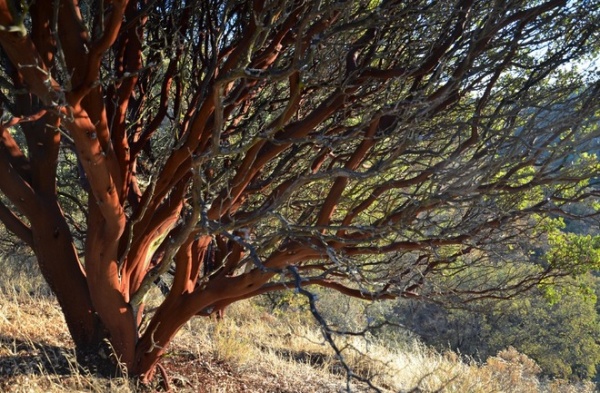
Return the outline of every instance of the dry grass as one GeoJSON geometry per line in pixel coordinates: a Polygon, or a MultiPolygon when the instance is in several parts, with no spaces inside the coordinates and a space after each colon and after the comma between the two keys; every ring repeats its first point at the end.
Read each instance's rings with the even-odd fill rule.
{"type": "Polygon", "coordinates": [[[96,378],[77,365],[73,348],[61,313],[54,299],[21,293],[4,293],[0,294],[0,356],[0,392],[55,392],[74,391],[97,392],[131,392],[134,388],[130,381],[122,378],[107,379],[96,378]]]}
{"type": "MultiPolygon", "coordinates": [[[[409,343],[384,343],[362,337],[352,337],[337,340],[339,347],[343,348],[344,360],[358,376],[368,379],[382,391],[399,392],[506,392],[515,393],[548,392],[556,393],[595,392],[592,384],[568,384],[563,381],[543,381],[538,378],[541,370],[533,360],[511,348],[503,351],[482,365],[463,361],[454,353],[440,354],[413,340],[409,343]]],[[[233,306],[225,322],[218,324],[190,324],[179,340],[187,340],[191,343],[202,337],[214,337],[209,344],[213,353],[239,371],[254,374],[265,373],[265,367],[274,375],[297,376],[298,383],[315,380],[315,375],[321,381],[329,380],[328,389],[321,390],[310,384],[302,384],[303,389],[289,390],[306,392],[319,391],[330,392],[344,389],[344,370],[314,325],[307,322],[306,315],[291,315],[284,319],[263,313],[250,303],[233,306]]],[[[354,382],[352,391],[368,391],[368,386],[354,382]]]]}
{"type": "MultiPolygon", "coordinates": [[[[224,321],[218,322],[202,319],[189,322],[177,337],[163,363],[170,375],[173,390],[179,392],[327,392],[345,391],[350,387],[354,392],[371,391],[366,384],[354,381],[348,386],[343,366],[323,339],[318,329],[306,314],[290,313],[280,317],[274,317],[252,302],[243,302],[230,308],[224,321]]],[[[76,365],[74,353],[60,310],[42,282],[30,279],[32,272],[23,275],[9,269],[0,285],[0,392],[136,392],[149,390],[123,378],[108,379],[95,376],[76,365]]],[[[339,347],[343,348],[344,360],[358,376],[369,380],[382,391],[405,392],[471,392],[476,393],[509,392],[513,393],[528,392],[569,393],[594,391],[592,384],[573,385],[558,381],[543,381],[538,378],[539,368],[532,360],[512,349],[506,350],[482,365],[462,361],[455,353],[439,354],[412,340],[384,343],[372,338],[336,338],[339,347]]]]}

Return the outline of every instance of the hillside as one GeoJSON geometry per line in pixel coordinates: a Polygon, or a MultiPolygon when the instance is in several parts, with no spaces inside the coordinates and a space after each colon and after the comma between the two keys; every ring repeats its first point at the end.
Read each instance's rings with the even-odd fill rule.
{"type": "MultiPolygon", "coordinates": [[[[539,367],[529,358],[509,349],[479,365],[462,361],[454,353],[438,354],[410,338],[387,343],[359,338],[346,341],[345,360],[359,377],[371,380],[374,387],[355,381],[348,387],[343,369],[323,340],[317,328],[306,314],[291,312],[275,316],[255,302],[244,302],[229,310],[225,319],[219,322],[202,319],[189,323],[179,335],[163,362],[169,376],[169,387],[176,392],[320,392],[353,391],[420,392],[594,392],[592,385],[575,385],[557,381],[538,380],[539,367]]],[[[124,378],[103,379],[76,365],[73,347],[57,304],[43,283],[30,278],[32,271],[7,269],[0,287],[0,390],[7,392],[62,392],[66,391],[103,392],[130,392],[159,390],[165,388],[159,377],[151,388],[138,386],[124,378]]]]}

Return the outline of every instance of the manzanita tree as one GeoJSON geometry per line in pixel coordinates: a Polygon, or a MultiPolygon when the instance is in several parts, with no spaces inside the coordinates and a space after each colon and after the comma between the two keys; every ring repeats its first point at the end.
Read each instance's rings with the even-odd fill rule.
{"type": "Polygon", "coordinates": [[[600,9],[597,1],[536,0],[372,1],[100,0],[0,1],[1,84],[0,221],[32,249],[46,280],[57,297],[77,349],[91,351],[107,338],[129,373],[149,381],[170,340],[185,322],[196,316],[208,316],[239,300],[280,289],[317,285],[368,300],[403,296],[508,296],[549,278],[598,262],[586,250],[569,258],[524,259],[499,279],[483,279],[514,247],[543,232],[548,217],[577,213],[570,205],[596,196],[599,89],[597,74],[586,72],[599,45],[600,9]],[[158,279],[166,274],[167,297],[147,316],[143,299],[158,279]],[[428,285],[428,277],[452,274],[456,287],[428,285]]]}

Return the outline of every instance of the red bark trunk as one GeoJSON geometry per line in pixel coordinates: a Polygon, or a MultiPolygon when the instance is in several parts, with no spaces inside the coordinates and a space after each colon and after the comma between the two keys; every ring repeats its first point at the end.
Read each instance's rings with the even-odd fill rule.
{"type": "Polygon", "coordinates": [[[108,332],[110,341],[118,361],[126,366],[128,370],[132,369],[137,337],[137,326],[129,300],[128,288],[121,285],[117,256],[118,246],[118,240],[109,236],[104,228],[104,221],[99,209],[92,207],[95,202],[91,202],[88,217],[88,227],[93,229],[88,230],[88,237],[86,243],[86,272],[91,298],[95,309],[108,332]]]}
{"type": "Polygon", "coordinates": [[[59,207],[56,203],[46,203],[43,215],[37,217],[32,226],[34,250],[43,276],[57,298],[65,317],[67,325],[77,349],[83,352],[87,352],[97,349],[106,336],[105,329],[95,313],[85,276],[77,256],[68,227],[65,222],[59,207]]]}

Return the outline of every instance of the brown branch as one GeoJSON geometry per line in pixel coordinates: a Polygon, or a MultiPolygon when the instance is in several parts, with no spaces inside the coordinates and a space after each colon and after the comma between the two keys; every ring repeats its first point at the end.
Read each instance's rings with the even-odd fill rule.
{"type": "MultiPolygon", "coordinates": [[[[191,244],[193,233],[196,226],[200,218],[201,188],[202,182],[197,170],[190,176],[192,183],[192,201],[189,216],[185,218],[180,228],[167,242],[161,262],[145,275],[138,289],[132,294],[130,303],[136,307],[142,303],[143,299],[155,280],[168,270],[174,257],[175,257],[181,248],[191,244]]],[[[181,274],[188,273],[188,278],[191,267],[187,266],[181,274]]],[[[187,189],[187,182],[182,186],[187,189]]]]}
{"type": "Polygon", "coordinates": [[[253,147],[249,149],[240,165],[237,173],[231,182],[232,186],[231,189],[223,190],[219,200],[213,204],[208,213],[209,219],[215,219],[223,216],[227,214],[232,206],[242,195],[246,188],[268,162],[285,150],[292,144],[292,140],[306,136],[311,131],[334,112],[344,105],[345,95],[341,91],[336,91],[327,99],[306,117],[298,122],[288,124],[281,132],[277,133],[277,139],[282,141],[279,143],[261,141],[257,142],[253,147]]]}
{"type": "MultiPolygon", "coordinates": [[[[17,33],[13,33],[5,31],[0,31],[0,43],[11,62],[17,70],[23,81],[27,86],[29,91],[39,97],[47,106],[60,104],[63,101],[60,86],[51,76],[49,71],[45,65],[44,60],[39,54],[33,42],[28,35],[23,36],[17,33]]],[[[14,21],[12,16],[5,1],[0,3],[0,25],[6,26],[10,26],[14,21]]]]}
{"type": "Polygon", "coordinates": [[[379,186],[374,190],[373,190],[369,196],[350,211],[343,220],[343,225],[350,225],[356,216],[367,209],[378,200],[378,198],[386,192],[392,190],[404,188],[423,183],[432,176],[434,172],[431,170],[424,170],[420,174],[408,179],[403,179],[386,182],[379,186]]]}
{"type": "Polygon", "coordinates": [[[38,211],[38,207],[36,195],[30,184],[26,182],[14,168],[13,168],[4,147],[0,152],[0,189],[5,196],[10,200],[13,205],[27,217],[34,217],[38,211]]]}
{"type": "Polygon", "coordinates": [[[0,220],[8,230],[16,235],[20,239],[26,243],[29,247],[33,247],[33,235],[31,230],[29,226],[27,225],[8,208],[5,204],[0,201],[0,220]]]}
{"type": "MultiPolygon", "coordinates": [[[[364,160],[368,152],[375,145],[375,134],[379,128],[381,116],[376,116],[371,122],[367,131],[360,144],[345,164],[345,168],[348,170],[355,170],[364,160]]],[[[317,226],[327,225],[330,221],[336,206],[345,188],[349,181],[347,177],[338,177],[334,182],[323,204],[316,223],[317,226]]]]}
{"type": "Polygon", "coordinates": [[[437,247],[449,245],[459,245],[472,238],[472,235],[460,235],[455,237],[440,239],[429,239],[421,241],[401,241],[382,246],[347,247],[344,247],[344,251],[348,256],[360,255],[379,254],[390,253],[398,251],[413,251],[425,249],[432,247],[437,247]]]}
{"type": "MultiPolygon", "coordinates": [[[[349,287],[344,285],[339,282],[321,278],[308,278],[300,280],[300,287],[314,286],[312,285],[329,288],[350,297],[371,301],[396,299],[399,296],[384,291],[380,292],[369,292],[349,287]]],[[[254,291],[238,297],[221,300],[213,305],[212,310],[218,310],[223,309],[233,303],[268,293],[287,290],[294,290],[298,284],[294,281],[280,283],[272,283],[266,284],[254,291]]]]}
{"type": "Polygon", "coordinates": [[[437,42],[430,51],[428,55],[419,67],[411,71],[408,75],[410,77],[422,77],[430,72],[439,64],[440,60],[451,46],[464,32],[465,23],[468,13],[474,2],[473,0],[461,0],[454,9],[453,14],[447,21],[446,26],[441,30],[445,33],[439,37],[437,42]],[[456,21],[452,27],[450,26],[455,17],[457,17],[456,21]]]}
{"type": "MultiPolygon", "coordinates": [[[[140,218],[137,216],[130,220],[131,226],[129,230],[133,232],[131,236],[132,241],[128,249],[128,253],[121,258],[126,258],[125,271],[124,276],[129,278],[131,282],[130,287],[133,290],[137,290],[148,270],[151,260],[148,261],[144,259],[152,242],[171,230],[170,236],[180,237],[177,232],[181,230],[181,226],[173,228],[181,214],[184,202],[184,198],[189,180],[190,174],[182,180],[174,188],[167,199],[159,207],[150,209],[148,205],[140,205],[144,212],[140,218]]],[[[160,253],[164,255],[164,250],[167,246],[169,242],[169,234],[156,252],[155,256],[160,253]]],[[[162,259],[155,261],[158,264],[162,263],[162,259]]]]}
{"type": "Polygon", "coordinates": [[[11,165],[27,183],[31,181],[31,175],[29,161],[27,157],[23,153],[20,147],[5,126],[0,126],[0,142],[7,157],[11,165]]]}
{"type": "MultiPolygon", "coordinates": [[[[137,141],[131,144],[131,158],[135,159],[150,139],[156,130],[158,130],[164,119],[167,116],[170,102],[170,89],[177,72],[179,72],[180,59],[184,52],[184,45],[180,44],[176,47],[174,55],[170,60],[166,70],[165,70],[160,92],[160,101],[156,113],[141,133],[137,141]]],[[[189,17],[193,7],[186,7],[183,12],[178,26],[171,26],[177,29],[173,34],[182,36],[186,34],[189,26],[189,17]]],[[[181,93],[174,98],[181,99],[181,93]]]]}
{"type": "Polygon", "coordinates": [[[107,161],[107,154],[100,144],[95,127],[87,113],[82,107],[77,106],[73,108],[72,119],[67,119],[64,123],[65,127],[71,131],[71,135],[75,143],[81,164],[84,169],[97,205],[105,220],[105,226],[103,230],[106,239],[118,239],[123,232],[125,225],[125,215],[114,180],[107,161]]]}
{"type": "Polygon", "coordinates": [[[513,14],[505,19],[502,23],[498,25],[498,30],[499,30],[517,21],[522,20],[531,20],[536,17],[544,13],[556,8],[563,7],[567,4],[567,0],[552,0],[535,7],[518,11],[513,14]]]}
{"type": "Polygon", "coordinates": [[[88,63],[87,52],[90,38],[80,18],[79,6],[74,0],[49,0],[44,2],[36,2],[35,7],[40,8],[35,11],[40,14],[40,18],[48,18],[51,14],[55,23],[50,24],[48,28],[57,30],[52,32],[57,39],[55,43],[57,51],[56,56],[64,63],[59,66],[66,66],[67,69],[61,71],[65,73],[67,88],[72,88],[81,84],[84,78],[84,73],[88,63]],[[50,2],[57,6],[50,10],[48,9],[50,2]]]}
{"type": "MultiPolygon", "coordinates": [[[[127,198],[130,187],[134,181],[133,169],[135,165],[135,156],[132,155],[128,137],[126,133],[127,129],[126,119],[130,100],[139,77],[139,72],[142,68],[142,43],[146,18],[140,18],[136,29],[129,29],[121,36],[116,46],[115,51],[118,55],[115,60],[115,70],[118,77],[123,78],[120,82],[112,84],[107,92],[107,117],[110,121],[111,140],[120,169],[120,176],[122,183],[118,185],[120,198],[123,202],[127,198]]],[[[137,15],[137,1],[131,1],[126,8],[126,20],[132,19],[133,15],[137,15]]]]}
{"type": "MultiPolygon", "coordinates": [[[[87,62],[81,83],[73,89],[71,93],[67,95],[70,106],[77,106],[81,101],[94,87],[99,76],[99,72],[103,55],[116,40],[122,23],[128,1],[126,0],[113,0],[110,15],[106,23],[102,37],[89,48],[89,53],[87,56],[87,62]]],[[[79,52],[80,55],[86,52],[79,52]]]]}

